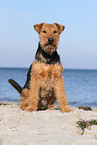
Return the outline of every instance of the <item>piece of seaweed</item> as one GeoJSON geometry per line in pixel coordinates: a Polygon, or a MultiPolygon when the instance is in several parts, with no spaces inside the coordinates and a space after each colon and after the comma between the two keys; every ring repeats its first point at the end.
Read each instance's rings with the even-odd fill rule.
{"type": "Polygon", "coordinates": [[[4,105],[10,105],[7,103],[0,102],[0,107],[2,105],[6,106],[4,105]]]}
{"type": "Polygon", "coordinates": [[[92,108],[87,106],[78,106],[79,109],[84,109],[82,110],[89,111],[87,110],[92,111],[92,108]]]}
{"type": "Polygon", "coordinates": [[[19,103],[7,102],[0,102],[0,106],[4,105],[3,106],[9,105],[13,105],[15,104],[19,105],[19,103]]]}
{"type": "Polygon", "coordinates": [[[82,131],[81,135],[83,135],[85,130],[85,128],[87,128],[93,125],[97,125],[97,120],[95,119],[91,120],[86,120],[88,121],[83,120],[79,120],[77,123],[78,126],[82,131]]]}

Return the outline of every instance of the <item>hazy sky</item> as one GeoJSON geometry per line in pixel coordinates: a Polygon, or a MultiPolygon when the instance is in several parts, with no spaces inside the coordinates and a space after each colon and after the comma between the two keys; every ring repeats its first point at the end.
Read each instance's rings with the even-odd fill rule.
{"type": "Polygon", "coordinates": [[[39,37],[36,31],[34,30],[33,25],[39,23],[43,22],[48,23],[52,23],[57,22],[57,23],[65,25],[66,29],[64,30],[60,36],[59,47],[58,51],[61,57],[61,60],[64,68],[72,68],[93,69],[97,69],[97,0],[47,0],[49,1],[43,0],[0,0],[0,67],[29,67],[29,65],[33,62],[39,39],[39,37]]]}

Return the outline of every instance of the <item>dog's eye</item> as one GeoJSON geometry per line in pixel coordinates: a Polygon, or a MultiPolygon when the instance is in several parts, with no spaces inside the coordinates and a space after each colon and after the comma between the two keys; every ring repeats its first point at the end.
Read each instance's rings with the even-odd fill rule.
{"type": "Polygon", "coordinates": [[[41,31],[44,33],[46,33],[46,31],[41,31]]]}
{"type": "Polygon", "coordinates": [[[57,31],[52,32],[55,33],[57,33],[57,31]]]}

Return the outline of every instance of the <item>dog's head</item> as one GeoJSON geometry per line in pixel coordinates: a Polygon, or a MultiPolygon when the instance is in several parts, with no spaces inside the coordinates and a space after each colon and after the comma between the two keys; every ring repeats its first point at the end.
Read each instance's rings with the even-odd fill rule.
{"type": "Polygon", "coordinates": [[[38,32],[40,41],[40,44],[43,50],[47,53],[51,55],[52,53],[53,55],[53,52],[57,49],[59,38],[59,36],[64,29],[65,27],[62,25],[56,23],[52,24],[49,24],[42,23],[34,25],[34,29],[38,32]]]}

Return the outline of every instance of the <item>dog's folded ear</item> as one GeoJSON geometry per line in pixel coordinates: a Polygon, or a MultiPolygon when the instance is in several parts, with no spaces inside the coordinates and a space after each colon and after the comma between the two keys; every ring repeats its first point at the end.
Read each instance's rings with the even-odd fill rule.
{"type": "Polygon", "coordinates": [[[39,24],[34,25],[34,28],[38,33],[39,34],[43,24],[45,23],[41,23],[39,24]]]}
{"type": "Polygon", "coordinates": [[[54,23],[54,25],[56,25],[58,29],[59,33],[60,34],[65,28],[66,27],[57,23],[54,23]]]}

